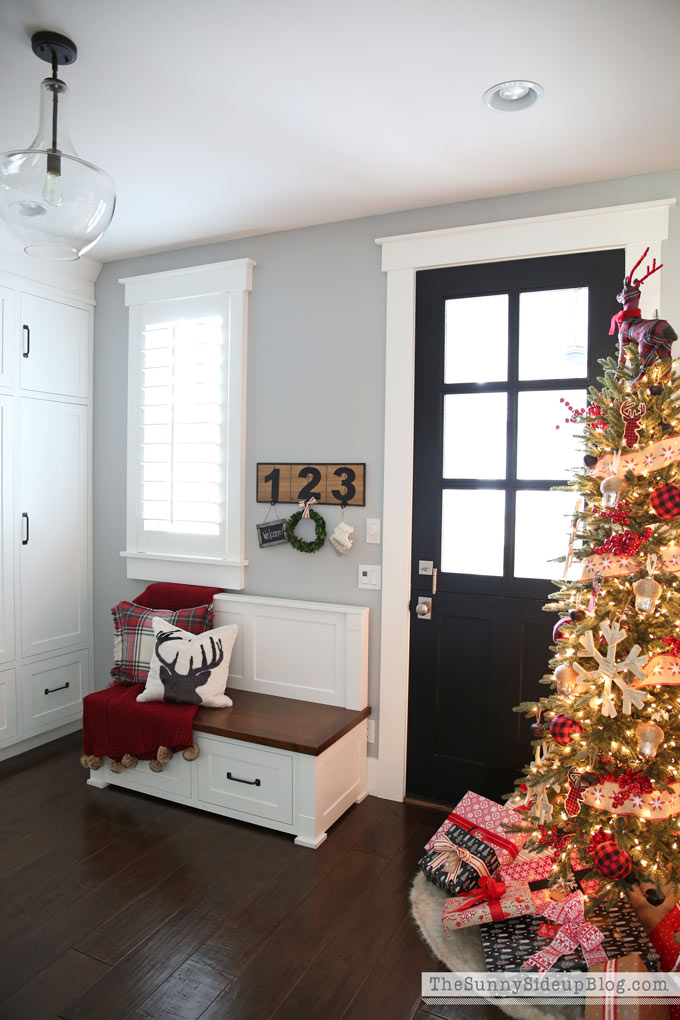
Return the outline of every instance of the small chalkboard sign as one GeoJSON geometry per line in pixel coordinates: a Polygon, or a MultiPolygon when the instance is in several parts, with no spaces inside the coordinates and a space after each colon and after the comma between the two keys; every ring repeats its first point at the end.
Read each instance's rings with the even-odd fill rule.
{"type": "Polygon", "coordinates": [[[274,520],[274,521],[257,524],[258,539],[260,548],[281,544],[285,544],[289,542],[285,526],[287,521],[283,520],[274,520]]]}

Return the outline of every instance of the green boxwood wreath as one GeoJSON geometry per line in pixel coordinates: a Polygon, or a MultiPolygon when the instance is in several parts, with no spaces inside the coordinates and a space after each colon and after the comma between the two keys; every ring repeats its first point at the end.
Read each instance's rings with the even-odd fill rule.
{"type": "Polygon", "coordinates": [[[317,551],[323,546],[326,538],[326,526],[323,517],[317,512],[310,508],[309,516],[315,523],[315,541],[303,541],[295,535],[295,529],[302,518],[303,514],[302,509],[291,515],[286,521],[285,529],[289,541],[292,546],[299,551],[310,553],[317,551]]]}

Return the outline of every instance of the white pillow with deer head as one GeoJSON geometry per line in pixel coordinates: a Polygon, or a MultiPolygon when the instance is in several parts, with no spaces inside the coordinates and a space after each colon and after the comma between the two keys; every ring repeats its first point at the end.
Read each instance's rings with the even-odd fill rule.
{"type": "Polygon", "coordinates": [[[238,630],[236,625],[225,626],[195,635],[176,627],[159,617],[154,617],[152,623],[155,638],[154,649],[145,688],[137,697],[138,702],[159,701],[219,708],[232,706],[232,701],[225,693],[228,680],[230,659],[238,630]]]}

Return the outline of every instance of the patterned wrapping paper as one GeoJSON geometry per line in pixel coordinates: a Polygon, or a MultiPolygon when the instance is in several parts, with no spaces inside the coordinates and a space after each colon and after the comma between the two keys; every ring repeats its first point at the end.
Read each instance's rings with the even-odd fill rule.
{"type": "Polygon", "coordinates": [[[475,903],[476,898],[484,894],[486,890],[476,890],[448,899],[444,904],[442,915],[442,923],[445,931],[453,931],[460,928],[478,925],[487,922],[498,922],[506,918],[535,913],[536,909],[532,890],[528,882],[517,882],[508,884],[503,883],[501,887],[505,891],[498,897],[490,896],[475,903]]]}
{"type": "MultiPolygon", "coordinates": [[[[616,995],[606,995],[599,999],[586,999],[584,1020],[669,1020],[671,1015],[669,1006],[661,1002],[647,1001],[643,1002],[627,999],[617,1001],[616,995]]],[[[616,978],[617,973],[648,973],[643,961],[638,952],[589,968],[589,973],[603,973],[606,978],[616,978]]]]}
{"type": "Polygon", "coordinates": [[[441,828],[430,842],[431,847],[417,864],[430,881],[449,894],[454,895],[473,889],[478,886],[480,877],[491,875],[498,870],[498,858],[493,847],[484,842],[476,835],[456,825],[451,825],[443,832],[441,828]]]}
{"type": "MultiPolygon", "coordinates": [[[[482,924],[480,934],[487,971],[518,971],[526,960],[535,953],[545,949],[550,945],[552,934],[547,937],[541,937],[539,929],[549,930],[549,926],[538,916],[525,915],[498,922],[482,924]]],[[[658,971],[660,962],[659,956],[629,903],[623,898],[607,911],[598,908],[586,919],[604,934],[602,947],[609,960],[622,957],[632,953],[639,953],[649,971],[658,971]]],[[[580,948],[559,957],[553,968],[558,971],[584,971],[588,968],[580,948]]]]}
{"type": "Polygon", "coordinates": [[[500,866],[511,862],[516,858],[531,833],[513,833],[507,831],[506,826],[522,824],[523,820],[522,815],[510,807],[498,804],[469,790],[426,845],[425,850],[430,851],[433,847],[435,839],[449,828],[458,815],[500,837],[500,845],[494,846],[500,866]]]}

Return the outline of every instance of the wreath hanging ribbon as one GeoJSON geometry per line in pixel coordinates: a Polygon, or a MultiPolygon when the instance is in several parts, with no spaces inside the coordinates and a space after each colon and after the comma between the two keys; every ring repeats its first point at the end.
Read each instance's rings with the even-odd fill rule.
{"type": "Polygon", "coordinates": [[[299,501],[299,506],[302,511],[302,519],[309,519],[310,515],[310,509],[312,505],[318,502],[316,498],[313,496],[306,502],[303,500],[299,501]]]}

